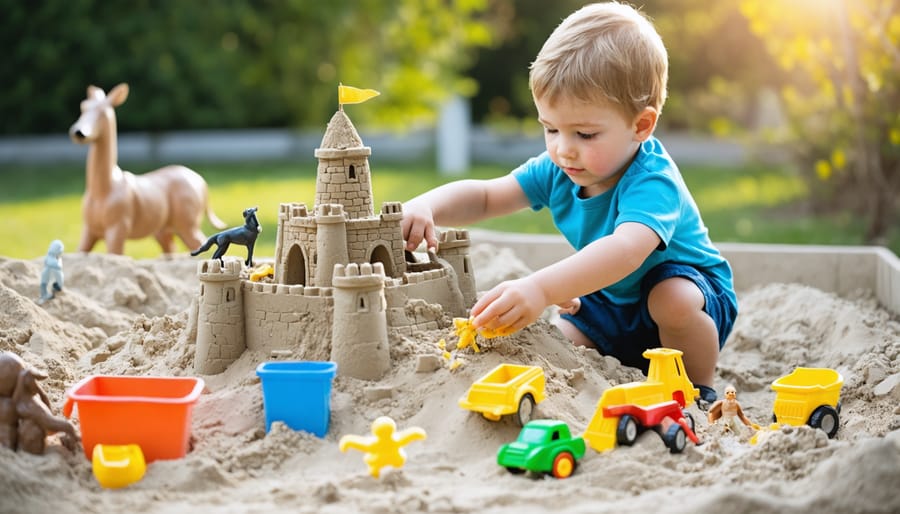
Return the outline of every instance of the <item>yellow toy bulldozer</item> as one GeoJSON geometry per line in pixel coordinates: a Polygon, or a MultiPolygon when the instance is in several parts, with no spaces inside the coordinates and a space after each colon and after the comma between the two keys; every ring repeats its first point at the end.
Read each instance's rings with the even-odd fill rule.
{"type": "MultiPolygon", "coordinates": [[[[690,382],[685,371],[681,351],[667,348],[647,349],[642,355],[650,361],[647,379],[642,382],[633,382],[614,386],[604,391],[598,403],[594,414],[583,436],[588,445],[599,452],[612,449],[620,439],[623,444],[631,444],[634,440],[634,419],[611,414],[622,410],[613,407],[631,405],[647,408],[675,400],[682,410],[699,395],[699,390],[690,382]],[[620,420],[628,421],[621,427],[620,420]],[[621,437],[618,437],[621,428],[621,437]]],[[[692,431],[694,427],[693,417],[684,411],[684,420],[692,431]]],[[[677,424],[679,419],[671,419],[677,424]]]]}

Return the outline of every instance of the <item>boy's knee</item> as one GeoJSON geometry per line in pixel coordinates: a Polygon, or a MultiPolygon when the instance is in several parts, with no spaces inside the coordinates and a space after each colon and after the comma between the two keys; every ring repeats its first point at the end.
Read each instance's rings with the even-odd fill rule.
{"type": "Polygon", "coordinates": [[[686,326],[694,322],[696,316],[702,313],[705,302],[704,296],[698,287],[692,281],[679,277],[674,277],[658,283],[651,291],[648,298],[648,309],[651,317],[657,325],[665,327],[673,327],[686,326]]]}

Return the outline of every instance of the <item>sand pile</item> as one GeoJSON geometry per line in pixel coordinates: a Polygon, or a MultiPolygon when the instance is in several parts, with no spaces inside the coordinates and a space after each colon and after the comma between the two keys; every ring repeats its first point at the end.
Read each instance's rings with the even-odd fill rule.
{"type": "MultiPolygon", "coordinates": [[[[334,381],[330,430],[324,440],[275,424],[267,435],[256,365],[272,357],[248,351],[223,374],[203,377],[208,387],[193,412],[193,449],[184,459],[153,462],[142,480],[123,490],[104,490],[98,485],[83,452],[69,453],[51,437],[47,455],[37,456],[0,449],[0,512],[430,512],[577,512],[666,511],[795,512],[898,512],[900,504],[900,319],[881,308],[865,290],[846,299],[800,285],[773,284],[739,294],[742,309],[734,332],[721,357],[717,390],[734,383],[747,416],[764,426],[770,421],[774,396],[769,384],[798,366],[836,368],[844,377],[840,431],[834,440],[806,426],[771,432],[758,445],[706,425],[704,413],[691,406],[703,444],[673,456],[654,433],[643,434],[635,446],[600,454],[589,449],[571,479],[515,477],[495,464],[498,447],[516,438],[519,429],[509,418],[493,423],[456,405],[471,383],[501,362],[541,365],[547,376],[547,400],[538,405],[538,416],[565,420],[577,434],[586,428],[602,391],[611,385],[642,379],[642,374],[611,359],[571,347],[545,319],[514,335],[485,341],[480,354],[460,350],[461,368],[416,372],[421,355],[440,355],[437,340],[455,341],[451,329],[416,333],[393,343],[391,373],[375,383],[340,376],[334,381]],[[385,469],[379,481],[369,476],[359,452],[340,453],[337,442],[343,434],[368,434],[373,418],[390,415],[401,429],[417,426],[427,431],[428,439],[407,445],[408,462],[402,469],[385,469]]],[[[63,256],[66,291],[43,306],[36,305],[41,262],[0,258],[0,350],[12,351],[51,376],[43,384],[58,414],[67,388],[91,374],[192,376],[197,261],[185,258],[136,261],[126,257],[67,254],[63,256]]],[[[509,252],[482,244],[471,252],[479,290],[529,271],[509,252]]],[[[295,349],[290,359],[327,360],[327,346],[295,349]]]]}

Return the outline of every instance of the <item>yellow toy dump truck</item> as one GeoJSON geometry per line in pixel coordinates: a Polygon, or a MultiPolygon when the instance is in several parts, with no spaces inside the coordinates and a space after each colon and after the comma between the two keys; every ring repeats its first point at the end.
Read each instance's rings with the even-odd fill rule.
{"type": "Polygon", "coordinates": [[[545,399],[545,375],[542,368],[535,366],[508,364],[500,364],[471,385],[465,396],[458,401],[461,408],[481,413],[487,420],[498,421],[502,415],[513,414],[518,425],[523,426],[530,421],[536,404],[545,399]]]}
{"type": "Polygon", "coordinates": [[[840,393],[844,378],[836,370],[825,368],[812,368],[798,367],[793,372],[774,381],[771,386],[776,393],[773,418],[775,422],[796,426],[807,424],[815,428],[820,428],[825,431],[829,438],[833,438],[839,428],[840,393]]]}
{"type": "Polygon", "coordinates": [[[681,351],[667,348],[647,349],[642,355],[650,361],[647,379],[642,382],[632,382],[611,387],[603,392],[592,418],[583,436],[590,447],[599,452],[613,449],[617,443],[627,445],[633,444],[641,428],[656,428],[672,452],[681,450],[685,436],[697,443],[693,433],[694,423],[692,416],[682,410],[699,395],[699,390],[695,388],[688,378],[684,368],[681,351]],[[671,409],[673,400],[678,405],[676,409],[671,409]],[[636,406],[642,409],[630,409],[623,406],[636,406]],[[635,417],[635,412],[647,415],[635,417]],[[683,416],[677,417],[679,411],[683,416]],[[665,416],[657,416],[663,412],[665,416]]]}

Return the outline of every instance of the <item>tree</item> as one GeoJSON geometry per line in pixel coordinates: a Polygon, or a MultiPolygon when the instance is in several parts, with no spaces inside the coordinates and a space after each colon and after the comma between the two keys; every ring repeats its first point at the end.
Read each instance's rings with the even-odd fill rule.
{"type": "Polygon", "coordinates": [[[897,198],[900,193],[900,36],[900,2],[893,0],[804,0],[769,2],[744,0],[740,9],[780,66],[790,74],[791,82],[780,89],[789,128],[783,135],[812,185],[820,207],[829,204],[848,205],[866,214],[868,224],[866,242],[880,242],[896,220],[897,198]]]}
{"type": "Polygon", "coordinates": [[[77,107],[90,83],[108,89],[120,82],[130,82],[132,93],[119,118],[121,130],[171,130],[175,129],[292,126],[321,126],[337,107],[337,83],[381,90],[382,97],[354,113],[354,119],[401,125],[431,119],[443,99],[452,93],[472,94],[476,84],[459,72],[467,66],[474,48],[492,43],[489,0],[229,0],[214,1],[138,0],[111,3],[98,0],[47,0],[40,2],[1,0],[0,41],[8,50],[0,64],[0,113],[5,121],[0,133],[64,132],[77,116],[77,107]]]}

